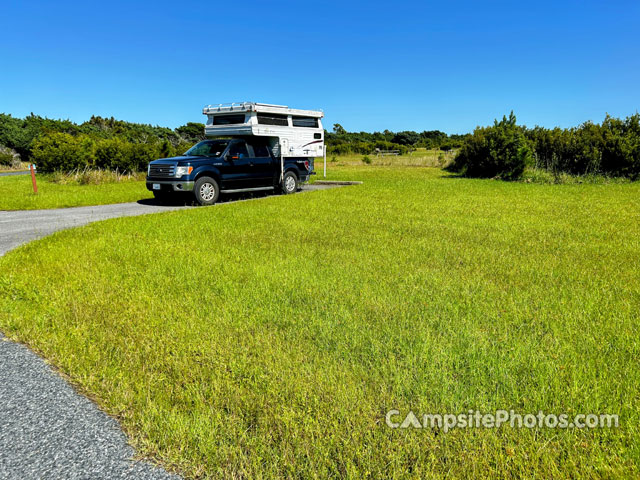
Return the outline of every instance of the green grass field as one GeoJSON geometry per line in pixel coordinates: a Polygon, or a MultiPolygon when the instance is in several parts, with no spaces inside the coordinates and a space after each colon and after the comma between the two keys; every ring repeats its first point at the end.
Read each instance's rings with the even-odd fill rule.
{"type": "Polygon", "coordinates": [[[60,233],[22,247],[0,259],[0,330],[39,351],[121,423],[138,451],[189,477],[238,478],[615,478],[639,476],[640,340],[640,184],[543,185],[454,178],[434,168],[332,165],[329,178],[365,181],[363,185],[140,217],[111,220],[60,233]],[[618,413],[620,428],[588,429],[458,429],[446,433],[437,429],[389,429],[384,416],[390,409],[421,414],[513,409],[520,413],[618,413]]]}
{"type": "Polygon", "coordinates": [[[76,183],[62,184],[52,182],[50,176],[37,174],[38,194],[34,194],[30,175],[10,176],[0,177],[0,210],[22,210],[45,209],[130,202],[152,197],[151,193],[146,188],[144,181],[125,181],[110,183],[81,185],[76,183]]]}

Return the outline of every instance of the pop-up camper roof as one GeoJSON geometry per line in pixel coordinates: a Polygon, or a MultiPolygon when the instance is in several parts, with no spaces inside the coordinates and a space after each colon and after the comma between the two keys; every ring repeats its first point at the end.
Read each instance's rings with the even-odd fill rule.
{"type": "Polygon", "coordinates": [[[212,105],[208,105],[203,108],[203,114],[207,115],[212,114],[235,113],[257,112],[278,114],[299,116],[317,118],[321,118],[325,115],[322,111],[306,110],[290,108],[287,106],[250,102],[242,102],[238,103],[231,103],[212,105]]]}
{"type": "Polygon", "coordinates": [[[286,106],[249,102],[208,105],[203,108],[203,114],[207,116],[205,131],[206,136],[257,136],[270,137],[278,147],[279,152],[285,157],[318,157],[323,155],[324,149],[324,131],[322,126],[321,119],[324,115],[322,111],[293,109],[286,106]]]}

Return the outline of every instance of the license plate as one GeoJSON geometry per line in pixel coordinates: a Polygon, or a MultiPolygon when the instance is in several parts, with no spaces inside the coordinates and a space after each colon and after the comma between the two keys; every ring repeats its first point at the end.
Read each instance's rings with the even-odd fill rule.
{"type": "Polygon", "coordinates": [[[152,184],[152,189],[155,190],[159,190],[161,189],[161,185],[156,183],[152,184]]]}

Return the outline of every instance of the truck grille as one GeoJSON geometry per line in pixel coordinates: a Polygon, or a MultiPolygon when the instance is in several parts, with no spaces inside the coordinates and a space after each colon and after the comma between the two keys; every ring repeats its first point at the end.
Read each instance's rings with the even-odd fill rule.
{"type": "Polygon", "coordinates": [[[152,177],[173,177],[175,174],[175,165],[168,164],[154,165],[150,165],[149,176],[152,177]]]}

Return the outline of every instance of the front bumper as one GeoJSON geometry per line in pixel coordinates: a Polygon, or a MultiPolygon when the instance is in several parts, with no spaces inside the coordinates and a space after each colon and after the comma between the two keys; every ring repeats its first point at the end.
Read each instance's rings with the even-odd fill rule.
{"type": "Polygon", "coordinates": [[[146,179],[146,188],[151,191],[162,192],[184,192],[193,191],[195,181],[182,180],[178,179],[172,180],[152,180],[146,179]],[[160,186],[160,189],[153,189],[154,184],[160,186]]]}

